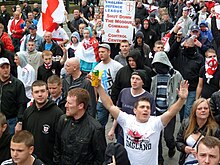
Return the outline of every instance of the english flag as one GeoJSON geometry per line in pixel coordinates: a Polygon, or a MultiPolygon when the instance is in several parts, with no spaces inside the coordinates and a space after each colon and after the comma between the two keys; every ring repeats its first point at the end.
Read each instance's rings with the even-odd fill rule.
{"type": "Polygon", "coordinates": [[[64,0],[42,0],[42,5],[41,9],[42,11],[41,16],[38,23],[37,27],[38,27],[37,33],[42,36],[43,36],[44,32],[47,31],[52,32],[58,24],[63,23],[65,19],[65,14],[64,16],[65,11],[65,7],[63,1],[64,0]]]}
{"type": "Polygon", "coordinates": [[[158,10],[159,7],[152,5],[147,4],[143,4],[148,11],[148,13],[150,13],[158,10]]]}
{"type": "MultiPolygon", "coordinates": [[[[162,37],[161,41],[163,42],[164,46],[164,51],[167,52],[170,50],[169,40],[173,31],[175,27],[175,26],[163,37],[162,37]]],[[[179,22],[175,23],[179,26],[179,31],[182,27],[183,29],[183,22],[179,22]]]]}

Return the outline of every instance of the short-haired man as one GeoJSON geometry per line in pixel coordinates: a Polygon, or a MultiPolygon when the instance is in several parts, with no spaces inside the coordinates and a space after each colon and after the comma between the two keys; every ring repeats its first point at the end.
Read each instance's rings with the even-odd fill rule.
{"type": "Polygon", "coordinates": [[[0,93],[0,99],[1,101],[0,106],[0,110],[6,117],[7,121],[9,125],[11,135],[12,134],[14,134],[15,127],[16,125],[18,129],[22,129],[19,123],[22,121],[23,113],[26,108],[28,100],[25,93],[25,89],[23,84],[21,81],[10,74],[11,66],[9,60],[6,58],[2,57],[1,59],[0,57],[0,84],[1,88],[0,93]]]}
{"type": "Polygon", "coordinates": [[[124,139],[125,149],[127,150],[129,159],[132,165],[149,164],[154,165],[158,165],[158,146],[160,134],[161,131],[168,123],[179,111],[185,102],[188,94],[188,81],[182,81],[179,90],[177,88],[177,91],[179,98],[176,103],[173,104],[165,113],[160,116],[155,117],[150,115],[151,109],[151,104],[147,98],[141,98],[135,103],[134,108],[134,112],[137,116],[129,115],[124,112],[120,111],[120,109],[116,106],[115,106],[110,98],[105,92],[100,82],[97,88],[96,88],[104,106],[118,122],[122,128],[124,133],[124,139]]]}
{"type": "Polygon", "coordinates": [[[53,53],[51,51],[45,50],[42,52],[42,56],[44,63],[43,65],[39,66],[37,73],[37,80],[42,80],[46,82],[47,82],[47,80],[50,76],[55,75],[61,76],[60,75],[61,69],[62,69],[67,57],[66,49],[63,46],[63,50],[65,51],[64,55],[61,59],[57,61],[58,60],[53,60],[53,53]]]}
{"type": "Polygon", "coordinates": [[[62,80],[59,76],[55,75],[50,76],[47,80],[47,84],[50,96],[50,97],[57,105],[65,114],[66,109],[65,111],[66,96],[65,98],[63,91],[62,90],[62,80]]]}
{"type": "MultiPolygon", "coordinates": [[[[120,92],[119,97],[117,102],[117,106],[121,109],[121,111],[128,113],[126,114],[130,114],[134,115],[134,110],[133,112],[134,104],[139,98],[143,97],[147,97],[149,100],[152,108],[151,115],[155,115],[156,111],[156,108],[154,98],[152,94],[143,89],[143,87],[145,80],[145,74],[146,74],[144,70],[137,70],[132,73],[130,81],[131,81],[131,87],[129,88],[125,88],[120,92]]],[[[118,121],[114,120],[113,125],[108,134],[108,138],[113,141],[114,133],[115,132],[118,144],[119,143],[124,144],[124,140],[122,128],[116,124],[118,123],[116,122],[118,121]],[[119,127],[116,129],[116,133],[115,130],[116,126],[119,127]]]]}
{"type": "Polygon", "coordinates": [[[27,43],[27,52],[26,54],[28,62],[35,70],[36,76],[37,79],[37,73],[39,66],[41,66],[44,62],[42,56],[42,52],[37,51],[36,49],[36,45],[34,41],[30,40],[27,43]]]}
{"type": "Polygon", "coordinates": [[[29,33],[23,42],[24,42],[24,47],[20,48],[20,51],[27,51],[28,49],[27,47],[28,41],[34,41],[36,50],[39,50],[41,45],[43,41],[43,37],[42,37],[37,34],[37,25],[32,24],[28,29],[29,29],[30,35],[29,33]]]}
{"type": "Polygon", "coordinates": [[[126,58],[128,55],[130,50],[130,46],[128,41],[126,40],[122,40],[120,43],[120,50],[119,54],[114,57],[114,60],[119,62],[120,63],[124,66],[128,65],[127,64],[127,62],[126,58]]]}
{"type": "Polygon", "coordinates": [[[210,49],[207,50],[205,54],[205,65],[202,67],[201,68],[199,72],[199,80],[196,91],[196,99],[198,99],[200,97],[207,98],[205,99],[211,98],[211,95],[215,92],[219,90],[220,71],[220,67],[218,63],[217,55],[215,50],[210,48],[210,49]]]}
{"type": "Polygon", "coordinates": [[[80,164],[84,165],[93,164],[102,164],[104,160],[104,154],[106,146],[106,143],[104,130],[100,124],[92,117],[86,113],[87,107],[89,103],[89,93],[85,89],[79,88],[75,88],[68,91],[67,100],[65,107],[66,107],[66,115],[61,116],[60,120],[59,120],[57,129],[55,146],[54,149],[54,163],[57,165],[64,164],[69,165],[80,164]]]}
{"type": "Polygon", "coordinates": [[[52,39],[52,33],[50,32],[45,32],[43,38],[44,36],[44,42],[42,42],[39,48],[39,51],[44,52],[42,51],[47,50],[51,51],[54,57],[61,56],[63,56],[63,51],[61,47],[53,40],[52,39]]]}
{"type": "Polygon", "coordinates": [[[74,31],[78,31],[79,29],[79,25],[80,23],[84,23],[83,17],[82,19],[80,16],[80,11],[77,9],[76,8],[73,12],[73,18],[75,18],[71,21],[67,19],[67,21],[66,19],[67,25],[68,27],[72,34],[74,31]]]}
{"type": "Polygon", "coordinates": [[[149,53],[149,58],[152,63],[152,61],[156,52],[163,51],[164,51],[164,45],[162,41],[161,40],[157,40],[154,44],[153,51],[149,53]]]}
{"type": "MultiPolygon", "coordinates": [[[[116,75],[119,69],[123,67],[120,63],[112,59],[111,59],[110,55],[111,53],[111,49],[109,45],[107,44],[100,44],[98,49],[100,60],[101,58],[101,62],[96,65],[94,69],[95,70],[99,70],[99,72],[103,71],[101,75],[101,81],[104,88],[107,94],[111,96],[112,86],[115,80],[116,75]]],[[[102,103],[101,99],[99,97],[97,105],[97,119],[101,124],[104,128],[106,124],[107,124],[108,120],[109,113],[105,108],[102,103]]]]}
{"type": "Polygon", "coordinates": [[[63,112],[56,104],[56,103],[49,99],[48,98],[48,94],[47,85],[44,81],[36,80],[32,85],[32,95],[34,99],[34,100],[33,104],[26,109],[24,113],[23,122],[23,130],[27,130],[31,132],[36,140],[35,143],[35,149],[34,154],[39,158],[45,163],[49,165],[53,165],[54,164],[52,160],[53,158],[53,149],[55,141],[55,134],[57,127],[57,122],[62,114],[63,114],[63,112]]]}
{"type": "Polygon", "coordinates": [[[44,163],[39,159],[35,158],[32,154],[34,150],[34,139],[33,135],[29,132],[25,130],[22,130],[14,135],[11,140],[10,148],[11,150],[11,156],[12,158],[3,162],[2,165],[44,165],[44,163]]]}
{"type": "Polygon", "coordinates": [[[215,137],[211,136],[205,136],[205,137],[201,139],[197,146],[197,152],[196,156],[198,160],[198,165],[208,164],[211,165],[218,165],[220,160],[220,140],[215,137]]]}
{"type": "Polygon", "coordinates": [[[191,161],[183,165],[219,165],[220,159],[220,140],[218,138],[211,136],[204,136],[199,142],[197,146],[196,160],[191,161]]]}
{"type": "Polygon", "coordinates": [[[75,57],[71,57],[73,58],[68,59],[65,64],[65,68],[67,75],[63,80],[62,87],[63,85],[63,90],[66,97],[70,88],[81,88],[85,89],[89,92],[90,96],[90,102],[88,108],[88,112],[91,116],[95,117],[96,115],[96,97],[94,89],[95,88],[91,86],[91,82],[86,78],[87,74],[84,72],[80,70],[80,62],[79,58],[75,57]]]}

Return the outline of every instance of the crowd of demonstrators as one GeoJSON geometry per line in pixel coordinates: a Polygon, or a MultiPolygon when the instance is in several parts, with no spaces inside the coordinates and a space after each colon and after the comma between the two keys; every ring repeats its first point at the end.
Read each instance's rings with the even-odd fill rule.
{"type": "MultiPolygon", "coordinates": [[[[168,149],[168,157],[172,158],[177,150],[181,152],[180,163],[187,164],[198,161],[200,165],[202,160],[200,147],[204,145],[210,149],[209,138],[206,143],[206,136],[210,135],[219,138],[220,106],[220,81],[218,61],[220,60],[220,29],[218,29],[218,0],[199,1],[193,0],[136,0],[134,20],[132,24],[133,28],[130,34],[134,37],[131,42],[125,39],[118,43],[102,43],[102,37],[105,33],[104,24],[104,6],[96,0],[74,0],[75,4],[81,3],[79,9],[74,9],[72,18],[66,11],[64,23],[71,33],[70,37],[62,24],[58,24],[52,32],[46,31],[41,37],[38,33],[38,23],[40,15],[40,9],[37,3],[30,6],[26,0],[20,5],[12,6],[12,18],[4,5],[1,6],[0,21],[0,163],[7,164],[15,163],[22,165],[28,162],[34,164],[43,162],[50,165],[55,164],[102,164],[103,162],[107,165],[118,164],[120,161],[116,151],[112,154],[106,147],[106,140],[104,135],[110,112],[114,119],[113,125],[108,133],[108,138],[112,141],[116,136],[116,141],[122,145],[116,144],[112,147],[125,148],[120,150],[124,155],[125,164],[139,164],[161,165],[165,163],[161,140],[163,135],[168,149]],[[14,153],[21,148],[16,148],[14,143],[25,143],[23,147],[31,151],[18,163],[14,153]],[[100,84],[95,88],[89,80],[94,70],[99,72],[100,84]],[[179,111],[181,126],[175,140],[176,115],[179,111]],[[28,139],[17,140],[21,137],[25,136],[28,139]],[[35,142],[28,143],[33,138],[35,142]],[[9,152],[11,144],[11,158],[9,152]],[[170,48],[166,49],[168,43],[170,48]],[[22,129],[30,132],[23,132],[22,129]],[[151,10],[154,6],[156,10],[151,10]],[[166,37],[170,37],[168,42],[166,37]]],[[[211,148],[219,147],[218,140],[211,148]]]]}

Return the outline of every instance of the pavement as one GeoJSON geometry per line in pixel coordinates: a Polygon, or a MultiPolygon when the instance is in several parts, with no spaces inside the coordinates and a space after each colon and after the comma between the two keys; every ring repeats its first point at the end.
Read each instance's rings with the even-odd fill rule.
{"type": "MultiPolygon", "coordinates": [[[[173,158],[169,158],[168,155],[168,149],[165,144],[164,139],[163,142],[163,153],[164,161],[164,165],[178,165],[179,155],[179,151],[176,150],[176,153],[173,158]]],[[[113,141],[109,141],[107,137],[107,134],[110,129],[112,125],[112,121],[110,117],[109,118],[106,128],[106,134],[105,132],[107,143],[111,142],[113,141]]],[[[176,125],[175,129],[175,133],[174,135],[176,138],[176,135],[179,129],[180,125],[179,115],[177,115],[176,125]]],[[[69,37],[71,34],[71,33],[67,27],[65,23],[64,26],[64,28],[66,31],[69,37]]],[[[72,17],[73,19],[73,15],[71,14],[69,14],[70,21],[72,17]]],[[[115,140],[116,139],[112,140],[115,141],[115,140]]]]}

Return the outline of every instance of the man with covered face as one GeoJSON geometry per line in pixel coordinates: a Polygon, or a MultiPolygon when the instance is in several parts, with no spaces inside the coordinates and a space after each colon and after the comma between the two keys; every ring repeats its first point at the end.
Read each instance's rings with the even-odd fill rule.
{"type": "Polygon", "coordinates": [[[208,49],[205,54],[205,65],[200,69],[199,76],[199,82],[196,91],[196,99],[198,99],[200,97],[206,98],[206,99],[210,98],[213,93],[217,91],[218,91],[219,87],[220,73],[220,68],[218,65],[217,55],[214,49],[208,49]]]}
{"type": "Polygon", "coordinates": [[[189,116],[191,107],[195,99],[196,95],[196,90],[199,79],[199,73],[200,69],[204,64],[204,59],[202,55],[198,53],[194,42],[194,39],[191,37],[187,39],[183,42],[181,44],[181,39],[182,38],[177,35],[177,39],[176,40],[172,45],[169,52],[169,58],[174,68],[175,69],[179,71],[183,77],[183,79],[188,80],[189,84],[189,94],[186,102],[180,114],[180,117],[181,121],[189,116]]]}
{"type": "MultiPolygon", "coordinates": [[[[156,116],[158,116],[164,114],[171,105],[176,101],[178,97],[176,91],[174,89],[179,88],[179,84],[182,79],[183,79],[182,76],[179,71],[175,70],[169,60],[166,53],[163,51],[159,51],[155,53],[152,63],[153,69],[155,73],[156,74],[152,77],[151,88],[151,93],[154,97],[156,106],[156,116]]],[[[174,116],[166,126],[164,129],[164,139],[169,150],[168,151],[168,155],[171,159],[175,154],[175,144],[174,133],[176,120],[176,116],[174,116]]],[[[162,154],[162,133],[161,131],[160,138],[158,149],[158,164],[163,164],[164,160],[162,154]]]]}

